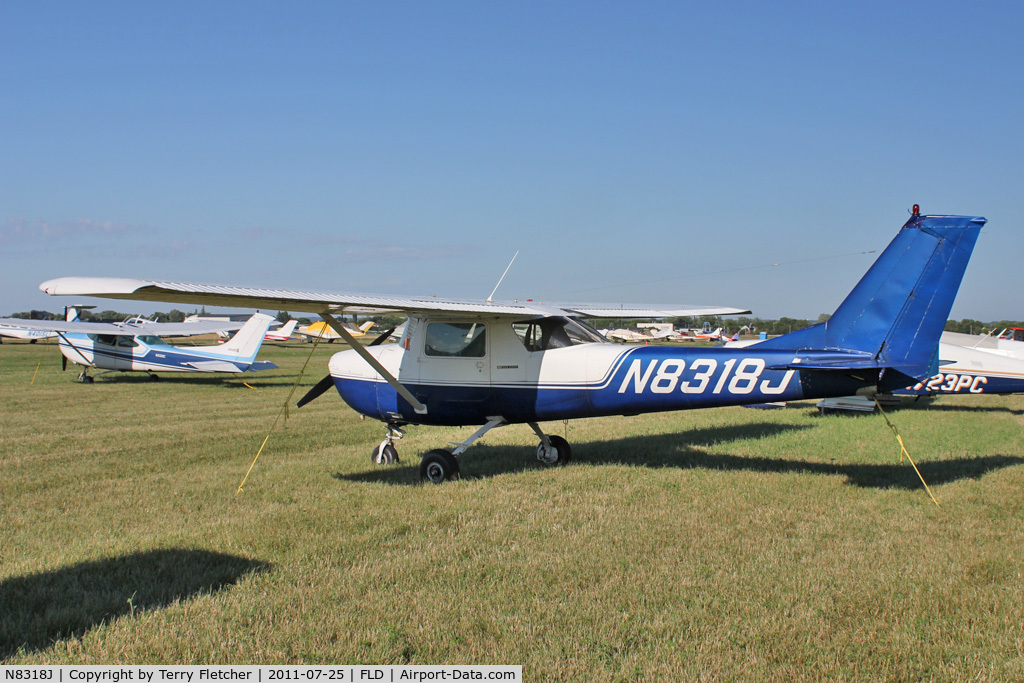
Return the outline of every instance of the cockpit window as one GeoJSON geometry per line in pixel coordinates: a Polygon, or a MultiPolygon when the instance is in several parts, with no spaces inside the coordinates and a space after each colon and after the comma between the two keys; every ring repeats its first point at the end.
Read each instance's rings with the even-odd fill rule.
{"type": "Polygon", "coordinates": [[[484,357],[486,347],[486,326],[482,323],[434,322],[427,325],[426,333],[425,354],[429,356],[448,357],[484,357]]]}
{"type": "Polygon", "coordinates": [[[111,346],[116,346],[118,338],[116,335],[100,334],[88,334],[87,336],[94,342],[100,344],[111,346]]]}
{"type": "Polygon", "coordinates": [[[550,317],[513,323],[513,329],[524,345],[531,352],[548,350],[589,343],[599,343],[605,341],[597,332],[584,323],[570,318],[560,317],[550,317]]]}
{"type": "Polygon", "coordinates": [[[143,343],[149,346],[166,345],[164,341],[160,338],[156,336],[152,335],[138,335],[137,339],[143,343]]]}

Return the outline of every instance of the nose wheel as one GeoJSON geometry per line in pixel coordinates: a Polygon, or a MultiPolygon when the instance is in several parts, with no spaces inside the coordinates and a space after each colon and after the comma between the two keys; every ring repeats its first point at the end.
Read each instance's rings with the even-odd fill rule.
{"type": "Polygon", "coordinates": [[[371,454],[371,459],[375,464],[386,465],[399,463],[400,461],[394,442],[400,439],[404,436],[404,431],[397,426],[389,424],[387,434],[384,440],[374,448],[371,454]]]}
{"type": "Polygon", "coordinates": [[[375,464],[384,465],[394,464],[400,462],[397,450],[392,444],[382,442],[371,452],[371,459],[375,464]]]}

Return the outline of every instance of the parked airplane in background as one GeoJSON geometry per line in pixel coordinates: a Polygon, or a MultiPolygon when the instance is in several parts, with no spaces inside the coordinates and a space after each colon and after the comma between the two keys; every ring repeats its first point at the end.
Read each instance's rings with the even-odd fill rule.
{"type": "MultiPolygon", "coordinates": [[[[295,332],[299,335],[305,337],[307,342],[312,342],[318,339],[330,343],[343,337],[337,332],[326,321],[319,321],[300,328],[295,332]]],[[[372,321],[368,321],[357,327],[344,321],[339,321],[353,338],[357,338],[365,336],[370,329],[376,324],[372,321]]]]}
{"type": "Polygon", "coordinates": [[[937,343],[985,218],[965,216],[921,216],[915,204],[912,216],[827,322],[745,348],[614,345],[603,339],[579,318],[656,318],[747,313],[739,309],[608,307],[508,302],[310,292],[114,278],[58,278],[39,285],[45,293],[317,312],[353,347],[332,356],[326,377],[299,402],[306,403],[333,386],[353,410],[386,423],[387,435],[371,456],[378,462],[396,462],[395,442],[408,424],[482,426],[453,450],[431,450],[422,459],[419,472],[424,480],[439,483],[459,474],[457,457],[493,427],[515,423],[528,423],[540,438],[536,456],[547,464],[569,460],[573,450],[563,437],[545,434],[538,423],[568,419],[886,392],[912,385],[935,374],[937,343]],[[399,344],[363,347],[334,316],[340,314],[401,314],[409,315],[406,331],[399,344]]]}
{"type": "MultiPolygon", "coordinates": [[[[58,345],[63,356],[62,363],[66,369],[67,361],[84,367],[78,379],[90,384],[94,378],[86,373],[89,367],[108,371],[144,371],[157,380],[156,372],[220,372],[235,373],[275,368],[275,363],[254,360],[273,317],[257,313],[252,316],[231,339],[221,345],[206,347],[178,347],[169,345],[156,335],[180,336],[219,332],[225,323],[166,323],[148,322],[143,325],[124,323],[99,323],[76,321],[16,321],[33,329],[53,331],[59,338],[58,345]]],[[[9,324],[15,319],[0,319],[0,324],[9,324]]]]}
{"type": "Polygon", "coordinates": [[[286,341],[289,339],[297,324],[296,319],[291,319],[277,330],[268,331],[264,336],[264,340],[275,341],[286,341]]]}
{"type": "Polygon", "coordinates": [[[936,374],[912,386],[894,393],[902,395],[969,394],[991,394],[1024,393],[1024,357],[992,350],[974,348],[941,342],[939,346],[940,367],[936,374]]]}
{"type": "MultiPolygon", "coordinates": [[[[57,336],[55,332],[45,330],[27,329],[19,325],[12,325],[0,324],[0,337],[5,337],[24,340],[34,343],[41,339],[55,338],[57,336]]],[[[22,319],[8,319],[19,321],[22,319]]]]}
{"type": "Polygon", "coordinates": [[[652,330],[651,335],[654,340],[659,341],[680,342],[695,341],[695,337],[692,336],[683,331],[679,330],[660,331],[652,330]]]}
{"type": "Polygon", "coordinates": [[[1024,328],[1012,327],[1002,331],[998,337],[998,339],[1019,342],[1024,342],[1024,328]]]}
{"type": "Polygon", "coordinates": [[[1024,329],[1020,328],[1009,328],[1003,330],[999,333],[972,335],[947,331],[942,333],[942,341],[944,342],[1024,359],[1024,337],[1021,333],[1024,329]]]}
{"type": "Polygon", "coordinates": [[[654,341],[654,337],[635,331],[627,329],[612,329],[599,331],[603,336],[609,340],[633,343],[654,341]]]}
{"type": "MultiPolygon", "coordinates": [[[[971,395],[1024,393],[1024,342],[948,332],[943,332],[938,349],[939,367],[935,374],[917,383],[877,397],[882,405],[896,405],[904,398],[950,394],[964,394],[971,395]],[[972,342],[974,347],[954,342],[972,342]]],[[[816,405],[822,412],[845,410],[870,412],[875,410],[875,400],[863,397],[851,396],[824,399],[816,405]]]]}
{"type": "Polygon", "coordinates": [[[696,333],[694,336],[697,340],[704,341],[723,341],[723,328],[719,327],[712,331],[704,331],[696,333]]]}

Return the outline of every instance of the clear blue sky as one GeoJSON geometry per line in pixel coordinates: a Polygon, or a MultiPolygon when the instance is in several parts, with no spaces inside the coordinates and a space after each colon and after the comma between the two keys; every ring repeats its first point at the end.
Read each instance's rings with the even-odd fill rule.
{"type": "MultiPolygon", "coordinates": [[[[567,301],[719,304],[746,307],[763,317],[812,317],[832,311],[873,259],[859,252],[885,247],[916,201],[925,212],[985,215],[988,219],[951,316],[1024,320],[1020,281],[1024,251],[1024,40],[1024,5],[1017,3],[374,2],[6,2],[0,3],[0,314],[72,303],[37,291],[41,280],[68,275],[102,275],[393,293],[486,297],[516,249],[522,251],[497,296],[567,301]]],[[[109,307],[145,312],[172,306],[111,302],[109,307]]]]}

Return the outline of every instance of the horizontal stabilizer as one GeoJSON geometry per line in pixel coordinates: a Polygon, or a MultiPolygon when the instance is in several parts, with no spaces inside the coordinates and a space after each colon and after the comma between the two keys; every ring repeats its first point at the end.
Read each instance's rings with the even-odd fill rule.
{"type": "Polygon", "coordinates": [[[243,372],[235,364],[227,361],[207,360],[209,361],[193,361],[186,364],[202,372],[213,372],[236,373],[243,372]]]}
{"type": "Polygon", "coordinates": [[[768,366],[772,370],[809,370],[832,371],[857,370],[868,369],[880,369],[887,366],[876,359],[869,358],[867,359],[851,359],[847,361],[836,360],[832,361],[806,362],[797,362],[774,366],[768,366]]]}

